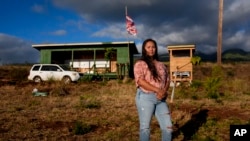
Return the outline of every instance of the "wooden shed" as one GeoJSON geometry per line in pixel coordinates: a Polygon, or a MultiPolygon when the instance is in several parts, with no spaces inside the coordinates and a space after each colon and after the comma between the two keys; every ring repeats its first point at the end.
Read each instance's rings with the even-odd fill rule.
{"type": "Polygon", "coordinates": [[[110,78],[123,77],[127,75],[133,78],[133,61],[134,63],[133,55],[138,53],[135,43],[131,41],[123,42],[104,42],[82,43],[76,43],[54,44],[40,44],[32,45],[32,47],[40,51],[40,63],[63,64],[70,66],[73,69],[85,75],[89,75],[104,74],[110,78]],[[105,57],[106,51],[112,49],[112,54],[110,59],[108,61],[105,57]]]}
{"type": "Polygon", "coordinates": [[[187,81],[191,83],[191,82],[193,78],[193,66],[191,62],[195,49],[195,45],[168,45],[167,48],[169,53],[170,67],[170,77],[171,81],[176,81],[178,82],[183,81],[187,81]]]}

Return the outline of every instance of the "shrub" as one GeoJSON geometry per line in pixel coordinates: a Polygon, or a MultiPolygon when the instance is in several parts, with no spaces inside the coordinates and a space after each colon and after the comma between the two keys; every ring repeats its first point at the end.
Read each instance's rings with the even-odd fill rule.
{"type": "Polygon", "coordinates": [[[85,123],[78,121],[77,121],[74,126],[73,131],[74,134],[77,135],[81,135],[91,132],[92,128],[91,130],[91,126],[85,123]]]}
{"type": "Polygon", "coordinates": [[[217,99],[219,95],[218,93],[218,89],[220,85],[220,78],[215,78],[211,77],[213,78],[207,78],[207,80],[205,82],[205,90],[207,91],[207,95],[208,97],[213,99],[217,99]]]}
{"type": "Polygon", "coordinates": [[[221,67],[220,66],[216,66],[212,68],[212,76],[207,78],[204,85],[205,85],[205,89],[207,93],[208,98],[217,99],[218,99],[219,95],[219,89],[221,85],[221,79],[224,78],[224,74],[221,67]]]}

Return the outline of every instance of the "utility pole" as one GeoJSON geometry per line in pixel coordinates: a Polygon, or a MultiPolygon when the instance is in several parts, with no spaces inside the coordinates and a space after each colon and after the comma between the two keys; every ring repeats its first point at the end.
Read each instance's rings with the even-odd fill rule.
{"type": "Polygon", "coordinates": [[[219,0],[219,10],[218,25],[218,32],[217,47],[217,63],[220,67],[221,63],[222,57],[221,58],[222,52],[222,34],[223,18],[223,0],[219,0]]]}

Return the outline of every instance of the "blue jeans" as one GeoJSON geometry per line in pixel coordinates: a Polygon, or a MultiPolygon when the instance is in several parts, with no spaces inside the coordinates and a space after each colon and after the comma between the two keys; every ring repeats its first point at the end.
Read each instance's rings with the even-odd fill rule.
{"type": "Polygon", "coordinates": [[[157,100],[156,95],[153,93],[145,93],[140,89],[138,87],[137,92],[135,100],[136,98],[136,104],[139,116],[140,128],[140,141],[149,141],[150,139],[150,124],[153,114],[156,117],[159,123],[161,129],[162,135],[162,141],[171,141],[172,137],[172,124],[169,110],[165,100],[157,100]]]}

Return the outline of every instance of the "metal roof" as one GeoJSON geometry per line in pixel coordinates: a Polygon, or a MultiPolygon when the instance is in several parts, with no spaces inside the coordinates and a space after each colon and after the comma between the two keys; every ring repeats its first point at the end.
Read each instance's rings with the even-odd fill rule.
{"type": "Polygon", "coordinates": [[[187,45],[184,44],[182,45],[168,45],[167,48],[170,49],[195,49],[196,46],[193,44],[185,44],[187,45]]]}
{"type": "Polygon", "coordinates": [[[104,47],[121,47],[128,46],[132,49],[135,54],[138,54],[138,49],[137,51],[136,45],[134,41],[124,41],[120,42],[97,42],[81,43],[67,43],[51,44],[33,44],[32,47],[38,50],[45,49],[51,49],[58,48],[69,47],[73,48],[71,47],[80,48],[92,48],[99,47],[97,48],[104,47]]]}
{"type": "Polygon", "coordinates": [[[123,42],[97,42],[81,43],[68,43],[52,44],[36,44],[32,45],[32,47],[37,48],[42,47],[57,46],[77,46],[81,45],[82,46],[97,45],[105,45],[109,44],[107,45],[112,44],[116,45],[121,44],[135,44],[134,41],[125,41],[123,42]]]}

